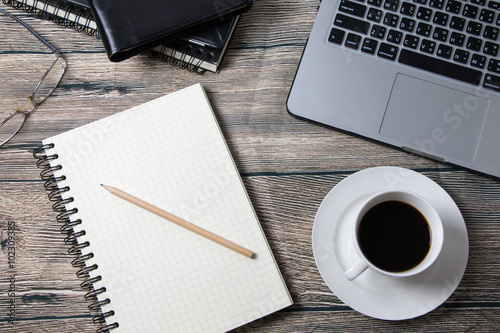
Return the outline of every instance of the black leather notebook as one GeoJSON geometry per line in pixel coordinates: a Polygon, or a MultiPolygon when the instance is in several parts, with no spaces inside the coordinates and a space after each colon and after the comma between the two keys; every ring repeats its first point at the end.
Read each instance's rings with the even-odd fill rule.
{"type": "Polygon", "coordinates": [[[130,0],[88,0],[95,19],[109,59],[115,62],[124,60],[159,45],[178,38],[246,11],[252,6],[252,0],[237,0],[225,1],[203,0],[144,0],[140,1],[130,0]]]}

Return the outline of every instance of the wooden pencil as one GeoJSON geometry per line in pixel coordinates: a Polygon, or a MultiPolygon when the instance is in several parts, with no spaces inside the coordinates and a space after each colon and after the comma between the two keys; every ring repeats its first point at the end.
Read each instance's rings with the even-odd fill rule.
{"type": "Polygon", "coordinates": [[[211,232],[193,224],[183,219],[163,210],[140,199],[112,186],[101,184],[101,186],[114,195],[131,203],[148,211],[168,220],[193,232],[228,248],[249,258],[254,258],[254,253],[247,249],[230,241],[211,232]]]}

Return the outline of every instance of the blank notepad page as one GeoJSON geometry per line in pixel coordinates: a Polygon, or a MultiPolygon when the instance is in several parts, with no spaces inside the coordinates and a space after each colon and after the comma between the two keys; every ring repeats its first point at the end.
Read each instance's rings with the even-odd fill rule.
{"type": "Polygon", "coordinates": [[[220,332],[232,329],[290,305],[292,302],[204,91],[198,84],[79,128],[44,140],[44,144],[54,144],[54,148],[47,150],[47,155],[57,154],[58,158],[50,163],[63,166],[55,175],[67,177],[58,187],[70,186],[70,190],[62,196],[75,198],[66,208],[77,208],[79,212],[70,216],[71,220],[81,219],[82,223],[75,227],[75,231],[85,230],[85,235],[77,239],[81,243],[88,241],[91,245],[82,252],[94,253],[94,257],[86,262],[87,266],[97,263],[98,269],[91,272],[91,277],[100,275],[103,279],[93,285],[95,289],[106,287],[106,293],[99,295],[100,299],[110,298],[111,303],[102,307],[103,313],[113,309],[115,314],[107,319],[108,323],[119,323],[118,332],[220,332]],[[174,224],[107,192],[100,184],[113,186],[255,252],[256,258],[250,259],[174,224]]]}

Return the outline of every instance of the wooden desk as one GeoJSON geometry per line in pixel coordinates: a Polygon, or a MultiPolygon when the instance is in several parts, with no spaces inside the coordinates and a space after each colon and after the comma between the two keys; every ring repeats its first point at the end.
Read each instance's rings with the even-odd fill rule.
{"type": "MultiPolygon", "coordinates": [[[[296,304],[287,309],[245,326],[236,331],[249,332],[420,331],[424,332],[457,331],[491,332],[500,330],[500,181],[460,170],[339,132],[296,119],[287,114],[285,103],[301,54],[314,20],[320,0],[255,0],[254,8],[243,17],[219,73],[199,76],[144,56],[139,56],[121,63],[109,63],[99,40],[27,15],[0,4],[2,8],[17,14],[62,51],[68,62],[68,70],[55,94],[31,117],[23,129],[0,153],[0,228],[5,233],[10,222],[16,225],[14,270],[8,266],[7,250],[0,251],[0,332],[95,332],[96,327],[93,323],[69,254],[31,153],[43,139],[115,113],[198,82],[204,85],[284,277],[296,304]],[[430,177],[447,190],[462,211],[469,232],[470,254],[465,275],[457,290],[444,304],[429,314],[412,320],[391,322],[369,318],[350,309],[331,292],[320,276],[313,259],[311,233],[315,214],[324,196],[342,179],[358,170],[383,164],[410,168],[430,177]],[[10,276],[15,273],[15,324],[8,323],[8,316],[10,276]]],[[[2,97],[0,110],[11,110],[16,106],[2,97]]],[[[11,82],[0,82],[0,85],[23,85],[22,77],[14,77],[11,82]]],[[[0,71],[13,59],[0,54],[0,71]]],[[[1,38],[20,38],[4,32],[0,24],[1,38]]]]}

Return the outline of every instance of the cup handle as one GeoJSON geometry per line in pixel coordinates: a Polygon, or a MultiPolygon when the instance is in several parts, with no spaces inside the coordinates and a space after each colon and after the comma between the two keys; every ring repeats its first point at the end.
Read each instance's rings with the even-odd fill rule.
{"type": "Polygon", "coordinates": [[[346,270],[344,274],[346,278],[350,281],[354,280],[357,277],[362,273],[368,268],[368,266],[364,261],[360,259],[359,261],[347,270],[346,270]]]}

